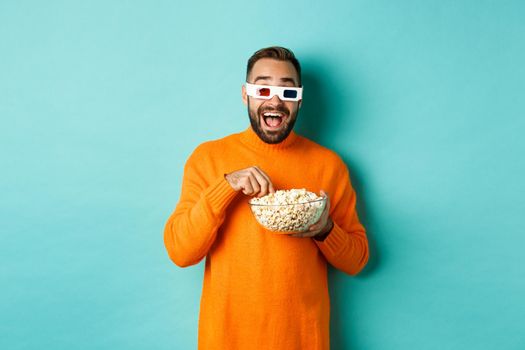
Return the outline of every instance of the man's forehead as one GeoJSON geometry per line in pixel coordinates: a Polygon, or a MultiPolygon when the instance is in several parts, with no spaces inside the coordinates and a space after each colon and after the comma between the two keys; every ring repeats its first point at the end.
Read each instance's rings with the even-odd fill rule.
{"type": "Polygon", "coordinates": [[[296,85],[298,84],[298,79],[296,69],[291,62],[267,58],[264,58],[257,61],[254,65],[250,73],[250,80],[254,83],[258,83],[266,81],[270,81],[276,83],[290,83],[296,85]]]}

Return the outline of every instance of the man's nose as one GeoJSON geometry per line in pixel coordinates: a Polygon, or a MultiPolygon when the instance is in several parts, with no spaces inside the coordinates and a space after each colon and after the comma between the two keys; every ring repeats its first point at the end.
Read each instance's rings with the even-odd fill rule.
{"type": "Polygon", "coordinates": [[[269,101],[270,103],[275,105],[279,105],[283,103],[283,102],[279,97],[277,94],[273,96],[271,97],[273,98],[269,99],[269,101]]]}

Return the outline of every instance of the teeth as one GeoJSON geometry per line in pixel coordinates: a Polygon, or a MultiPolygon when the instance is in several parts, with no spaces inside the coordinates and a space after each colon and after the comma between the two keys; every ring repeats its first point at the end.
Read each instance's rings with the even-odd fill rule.
{"type": "Polygon", "coordinates": [[[282,114],[276,113],[269,112],[262,114],[266,117],[282,117],[282,114]]]}

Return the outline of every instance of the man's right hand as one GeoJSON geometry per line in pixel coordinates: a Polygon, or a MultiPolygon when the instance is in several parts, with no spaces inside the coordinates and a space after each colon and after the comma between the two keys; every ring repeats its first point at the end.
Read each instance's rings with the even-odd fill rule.
{"type": "Polygon", "coordinates": [[[244,169],[235,171],[225,175],[225,178],[232,188],[236,191],[242,190],[242,192],[246,195],[261,197],[266,195],[269,193],[274,193],[275,190],[269,176],[256,166],[254,166],[244,169]]]}

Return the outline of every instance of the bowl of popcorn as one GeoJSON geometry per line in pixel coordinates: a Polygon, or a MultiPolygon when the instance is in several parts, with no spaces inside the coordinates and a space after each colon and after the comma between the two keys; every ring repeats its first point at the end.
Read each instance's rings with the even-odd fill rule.
{"type": "Polygon", "coordinates": [[[288,234],[307,231],[309,227],[318,221],[326,205],[326,197],[317,195],[304,189],[293,189],[289,190],[279,190],[274,193],[269,194],[260,198],[252,198],[249,202],[252,212],[259,224],[271,231],[288,234]]]}

